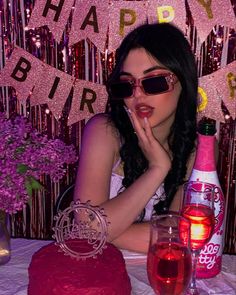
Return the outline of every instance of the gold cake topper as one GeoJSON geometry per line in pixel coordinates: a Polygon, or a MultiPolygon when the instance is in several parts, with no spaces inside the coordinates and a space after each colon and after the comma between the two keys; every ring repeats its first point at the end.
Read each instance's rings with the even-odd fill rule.
{"type": "Polygon", "coordinates": [[[53,228],[54,233],[52,237],[56,239],[56,243],[64,253],[66,255],[68,255],[78,260],[92,257],[96,259],[97,254],[101,254],[103,250],[106,246],[108,231],[108,223],[103,209],[97,206],[92,206],[89,201],[85,203],[78,201],[72,201],[69,207],[62,211],[59,211],[57,215],[54,218],[55,222],[55,226],[53,228]]]}

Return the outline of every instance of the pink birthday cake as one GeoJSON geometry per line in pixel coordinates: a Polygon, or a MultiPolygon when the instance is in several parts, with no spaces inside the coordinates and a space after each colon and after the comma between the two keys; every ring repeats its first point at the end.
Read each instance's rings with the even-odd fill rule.
{"type": "MultiPolygon", "coordinates": [[[[37,252],[33,256],[28,270],[29,278],[28,294],[31,295],[87,295],[131,295],[131,286],[129,277],[126,270],[124,258],[123,257],[121,251],[111,244],[107,243],[105,248],[101,254],[97,254],[95,258],[91,257],[84,260],[77,260],[72,258],[64,253],[59,251],[59,247],[53,243],[43,247],[37,252]]],[[[79,241],[73,241],[73,247],[81,247],[81,243],[76,243],[79,241]]]]}

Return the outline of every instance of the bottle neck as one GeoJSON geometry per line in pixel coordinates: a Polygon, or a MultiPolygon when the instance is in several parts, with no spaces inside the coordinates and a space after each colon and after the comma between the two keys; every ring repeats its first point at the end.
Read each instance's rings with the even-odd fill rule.
{"type": "Polygon", "coordinates": [[[215,138],[214,134],[213,136],[198,134],[198,143],[196,157],[194,165],[194,167],[192,168],[202,171],[214,171],[216,170],[215,157],[215,138]]]}

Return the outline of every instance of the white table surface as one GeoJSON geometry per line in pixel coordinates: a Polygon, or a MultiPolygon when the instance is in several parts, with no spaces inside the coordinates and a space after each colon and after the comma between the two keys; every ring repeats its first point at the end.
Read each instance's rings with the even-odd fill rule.
{"type": "MultiPolygon", "coordinates": [[[[43,246],[53,241],[32,240],[22,239],[12,239],[11,244],[12,252],[11,259],[6,265],[0,265],[0,295],[27,295],[28,277],[28,266],[31,260],[33,253],[43,246]]],[[[215,277],[210,279],[197,281],[198,286],[208,291],[209,294],[226,295],[236,295],[236,255],[223,255],[223,265],[221,273],[215,277]]],[[[123,251],[129,276],[130,276],[132,287],[132,295],[154,295],[154,293],[149,285],[146,272],[146,256],[131,252],[123,251]]]]}

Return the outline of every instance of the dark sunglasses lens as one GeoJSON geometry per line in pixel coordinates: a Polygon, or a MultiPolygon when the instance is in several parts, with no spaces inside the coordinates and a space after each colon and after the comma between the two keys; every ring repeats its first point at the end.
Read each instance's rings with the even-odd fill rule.
{"type": "Polygon", "coordinates": [[[145,79],[142,81],[142,85],[144,89],[144,91],[148,94],[156,94],[164,92],[169,90],[169,86],[166,80],[165,76],[155,76],[157,77],[152,77],[145,79]]]}
{"type": "Polygon", "coordinates": [[[133,89],[132,85],[128,81],[124,81],[124,82],[115,83],[110,85],[110,92],[113,98],[117,99],[121,99],[131,97],[133,93],[133,89]]]}

